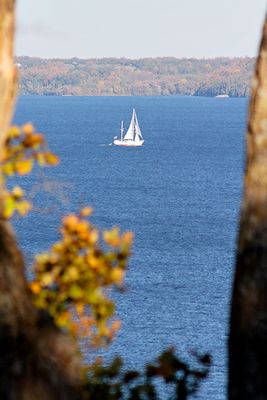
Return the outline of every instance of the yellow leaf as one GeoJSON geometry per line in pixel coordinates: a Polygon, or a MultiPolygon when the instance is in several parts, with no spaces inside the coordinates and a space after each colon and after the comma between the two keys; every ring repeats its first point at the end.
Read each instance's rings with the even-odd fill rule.
{"type": "Polygon", "coordinates": [[[13,164],[9,162],[5,163],[2,167],[2,170],[5,175],[10,176],[14,175],[15,171],[14,168],[14,164],[13,164]]]}
{"type": "Polygon", "coordinates": [[[16,172],[20,175],[25,175],[29,173],[32,169],[33,165],[33,161],[32,159],[29,159],[25,160],[17,161],[15,164],[16,172]]]}
{"type": "Polygon", "coordinates": [[[50,273],[45,273],[42,275],[41,284],[44,286],[48,286],[52,284],[53,282],[53,275],[50,273]]]}
{"type": "Polygon", "coordinates": [[[77,285],[72,285],[69,291],[69,295],[74,299],[78,299],[82,297],[83,295],[83,290],[77,285]]]}
{"type": "Polygon", "coordinates": [[[38,163],[40,166],[44,166],[46,163],[45,157],[44,154],[40,153],[39,152],[36,156],[36,159],[38,163]]]}
{"type": "Polygon", "coordinates": [[[78,217],[76,215],[72,214],[71,214],[67,216],[63,219],[63,222],[64,226],[70,229],[71,229],[75,228],[77,224],[79,221],[78,217]]]}
{"type": "Polygon", "coordinates": [[[90,243],[92,244],[96,244],[98,240],[99,235],[97,230],[95,229],[93,229],[90,233],[90,243]]]}
{"type": "Polygon", "coordinates": [[[59,163],[59,161],[58,157],[54,154],[50,152],[48,152],[44,154],[46,163],[50,165],[55,165],[59,163]]]}
{"type": "Polygon", "coordinates": [[[124,271],[119,268],[114,268],[111,273],[111,277],[112,281],[116,284],[122,284],[124,276],[124,271]]]}
{"type": "Polygon", "coordinates": [[[111,230],[107,230],[103,232],[103,237],[106,243],[111,246],[114,247],[118,247],[121,243],[119,236],[119,229],[116,227],[115,227],[111,230]]]}
{"type": "Polygon", "coordinates": [[[84,207],[81,211],[80,213],[81,217],[86,217],[91,215],[93,211],[94,210],[90,207],[84,207]]]}
{"type": "Polygon", "coordinates": [[[10,196],[8,196],[5,200],[3,215],[5,219],[6,217],[7,219],[11,218],[14,212],[16,207],[14,199],[10,196]]]}
{"type": "Polygon", "coordinates": [[[78,279],[79,277],[79,273],[77,269],[78,268],[73,267],[69,267],[65,274],[65,275],[68,279],[69,280],[74,281],[78,279]]]}
{"type": "Polygon", "coordinates": [[[21,187],[19,186],[15,186],[12,191],[12,195],[16,198],[21,198],[24,194],[24,193],[21,187]]]}
{"type": "Polygon", "coordinates": [[[41,287],[39,283],[37,282],[31,282],[30,284],[30,288],[33,293],[35,294],[39,294],[41,290],[41,287]]]}
{"type": "Polygon", "coordinates": [[[112,331],[116,332],[117,331],[121,328],[121,322],[119,320],[115,320],[112,324],[112,328],[111,326],[112,331]]]}
{"type": "Polygon", "coordinates": [[[125,244],[129,246],[132,244],[133,238],[134,236],[132,232],[125,232],[123,235],[123,240],[124,244],[125,244]]]}
{"type": "Polygon", "coordinates": [[[25,216],[30,210],[32,206],[31,207],[31,203],[29,203],[29,202],[25,200],[26,201],[21,201],[16,203],[16,208],[18,212],[21,216],[25,216]]]}
{"type": "Polygon", "coordinates": [[[18,127],[17,126],[13,126],[9,129],[8,133],[8,137],[12,139],[15,138],[19,137],[20,135],[20,131],[18,127]]]}
{"type": "Polygon", "coordinates": [[[22,127],[23,132],[27,135],[30,134],[32,134],[34,132],[34,128],[32,124],[29,122],[25,124],[22,127]]]}

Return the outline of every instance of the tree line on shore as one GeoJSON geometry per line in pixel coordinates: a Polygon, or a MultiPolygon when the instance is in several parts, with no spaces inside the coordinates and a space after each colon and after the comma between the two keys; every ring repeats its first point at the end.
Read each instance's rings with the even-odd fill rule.
{"type": "Polygon", "coordinates": [[[229,97],[245,97],[249,96],[250,81],[256,59],[247,57],[239,58],[187,59],[179,59],[171,57],[158,58],[132,59],[121,58],[83,59],[74,58],[70,59],[46,59],[31,57],[17,57],[16,61],[20,71],[20,93],[26,95],[32,94],[43,95],[80,95],[105,96],[118,95],[125,96],[138,95],[184,95],[213,97],[219,95],[229,95],[229,97]]]}

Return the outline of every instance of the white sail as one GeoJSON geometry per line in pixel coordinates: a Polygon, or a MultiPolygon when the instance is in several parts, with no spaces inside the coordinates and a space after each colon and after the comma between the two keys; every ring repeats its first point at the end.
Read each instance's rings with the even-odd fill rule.
{"type": "Polygon", "coordinates": [[[124,140],[134,140],[134,118],[135,120],[134,115],[135,111],[133,111],[133,113],[130,125],[123,139],[124,140]]]}
{"type": "Polygon", "coordinates": [[[138,142],[144,139],[142,139],[141,131],[136,128],[138,127],[135,127],[135,134],[134,141],[136,142],[138,142]]]}
{"type": "Polygon", "coordinates": [[[144,139],[143,138],[142,135],[137,118],[136,113],[134,108],[130,125],[123,139],[124,140],[131,140],[135,142],[139,142],[144,139]]]}
{"type": "Polygon", "coordinates": [[[143,139],[143,138],[139,125],[136,113],[135,114],[135,109],[134,112],[134,123],[135,135],[135,139],[133,140],[138,141],[144,140],[143,139]]]}

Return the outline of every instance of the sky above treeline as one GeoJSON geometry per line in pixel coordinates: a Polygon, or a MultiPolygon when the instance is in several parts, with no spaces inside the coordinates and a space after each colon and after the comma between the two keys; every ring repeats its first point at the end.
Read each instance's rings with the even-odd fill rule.
{"type": "Polygon", "coordinates": [[[73,57],[86,58],[119,57],[135,58],[171,56],[176,57],[194,57],[198,58],[224,56],[234,57],[243,56],[256,56],[263,22],[267,5],[267,0],[17,0],[17,24],[16,55],[38,56],[48,58],[69,58],[73,57]]]}

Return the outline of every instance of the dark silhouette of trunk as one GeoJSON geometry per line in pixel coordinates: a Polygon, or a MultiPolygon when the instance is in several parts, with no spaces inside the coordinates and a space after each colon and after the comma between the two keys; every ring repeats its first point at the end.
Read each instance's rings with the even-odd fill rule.
{"type": "MultiPolygon", "coordinates": [[[[0,216],[0,399],[10,400],[23,399],[55,400],[62,399],[81,399],[82,378],[79,355],[75,343],[69,337],[58,330],[46,313],[39,311],[33,306],[24,273],[24,262],[11,228],[7,222],[0,216]]],[[[5,135],[12,117],[13,107],[15,99],[17,76],[13,61],[14,14],[15,0],[0,0],[0,157],[5,141],[5,135]]],[[[3,187],[0,176],[0,215],[2,207],[1,195],[3,187]]]]}
{"type": "Polygon", "coordinates": [[[244,181],[244,192],[241,216],[236,267],[236,271],[232,304],[231,323],[229,342],[229,400],[252,400],[267,399],[267,22],[265,21],[259,55],[257,61],[255,74],[252,84],[252,92],[249,113],[247,140],[247,154],[246,171],[244,181]]]}

